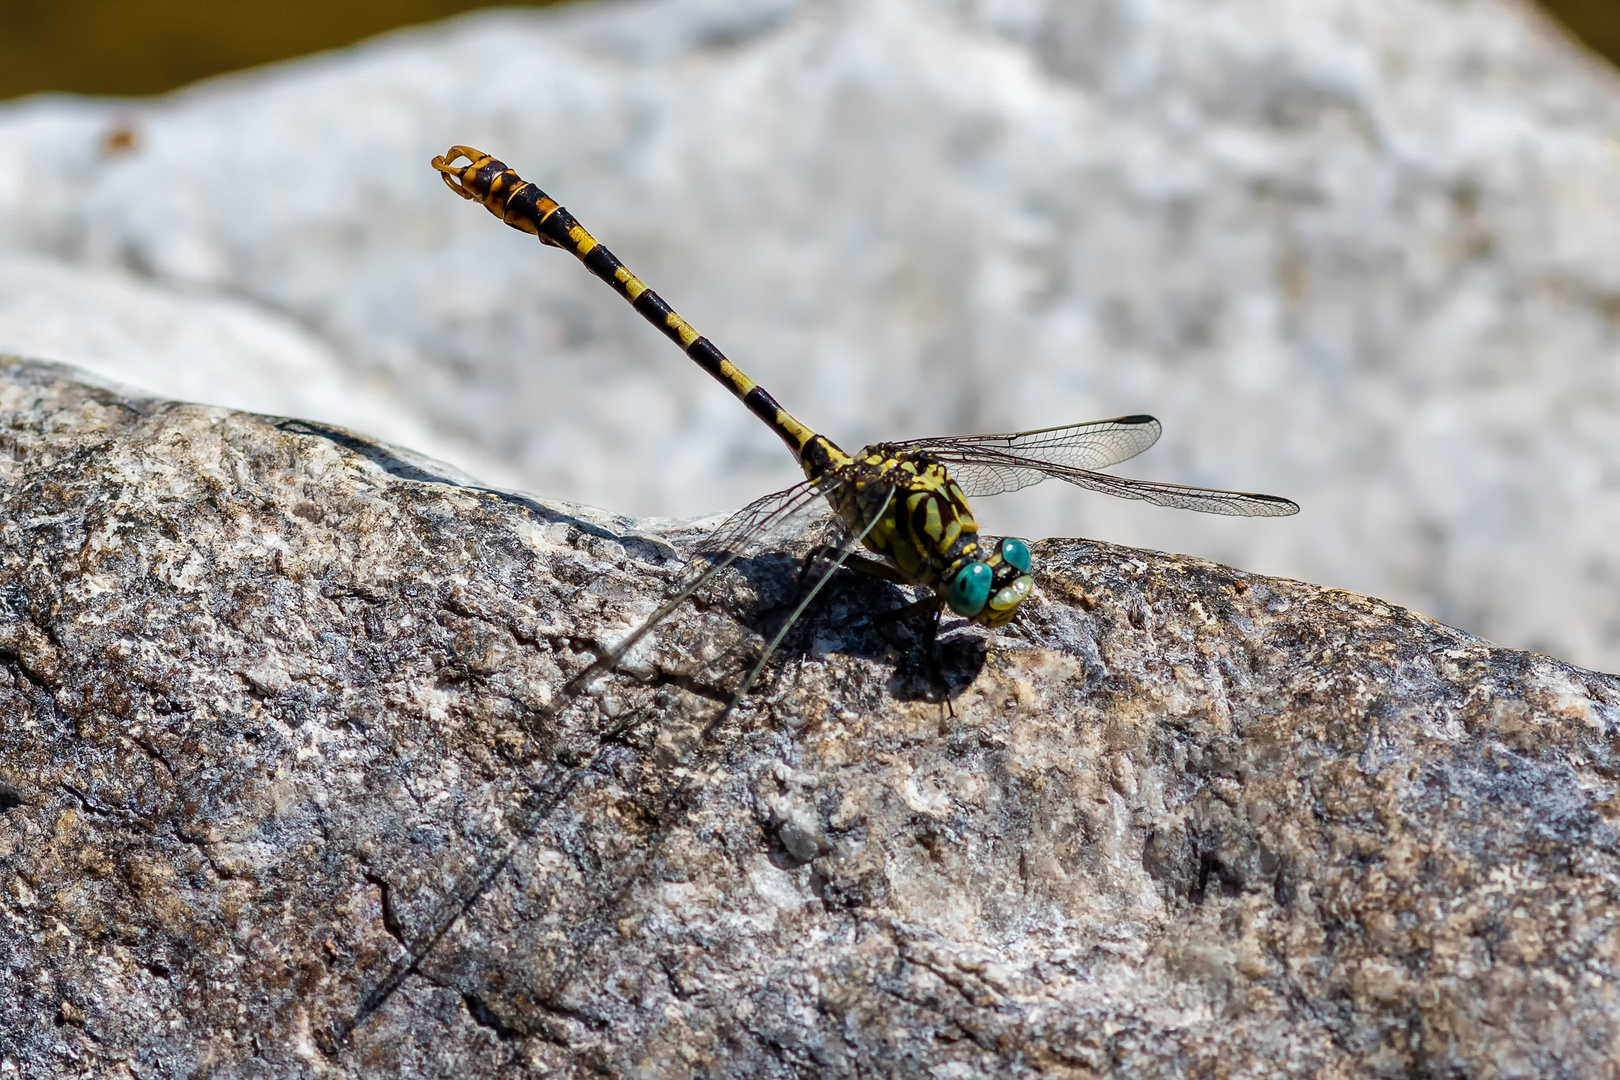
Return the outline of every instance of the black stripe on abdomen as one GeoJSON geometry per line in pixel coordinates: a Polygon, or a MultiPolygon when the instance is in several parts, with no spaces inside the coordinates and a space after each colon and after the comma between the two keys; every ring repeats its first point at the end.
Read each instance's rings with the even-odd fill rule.
{"type": "MultiPolygon", "coordinates": [[[[778,415],[782,410],[778,402],[761,386],[755,385],[743,398],[744,403],[754,415],[769,425],[785,438],[789,437],[778,425],[778,415]]],[[[797,449],[796,440],[793,440],[793,447],[797,449]]]]}
{"type": "Polygon", "coordinates": [[[618,280],[617,273],[624,265],[609,249],[598,243],[582,260],[587,269],[611,286],[622,296],[629,300],[629,293],[626,282],[618,280]]]}
{"type": "MultiPolygon", "coordinates": [[[[717,347],[705,337],[699,336],[686,351],[688,356],[709,374],[731,385],[722,373],[721,363],[726,359],[717,347]]],[[[760,388],[755,387],[750,396],[760,388]]],[[[745,403],[749,400],[745,398],[745,403]]]]}
{"type": "Polygon", "coordinates": [[[538,234],[540,230],[541,220],[538,204],[546,195],[534,184],[526,184],[510,194],[502,206],[502,218],[509,223],[514,219],[526,222],[532,227],[528,230],[538,234]]]}
{"type": "Polygon", "coordinates": [[[679,331],[679,322],[672,323],[669,317],[675,314],[672,308],[650,288],[633,301],[634,308],[669,338],[685,349],[679,331]]]}
{"type": "Polygon", "coordinates": [[[761,386],[756,384],[742,399],[748,409],[775,432],[812,476],[819,476],[830,464],[825,448],[815,447],[820,452],[818,461],[810,461],[806,459],[817,455],[807,453],[813,447],[801,446],[799,436],[793,431],[783,426],[780,417],[786,413],[773,396],[761,386]]]}

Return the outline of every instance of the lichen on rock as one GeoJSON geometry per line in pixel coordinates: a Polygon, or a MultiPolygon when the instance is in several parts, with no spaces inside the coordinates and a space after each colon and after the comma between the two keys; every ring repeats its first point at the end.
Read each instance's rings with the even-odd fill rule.
{"type": "Polygon", "coordinates": [[[330,427],[137,397],[50,365],[8,360],[0,374],[0,1062],[7,1074],[828,1076],[1603,1075],[1615,1051],[1620,680],[1486,642],[1378,600],[1169,555],[1063,538],[1036,544],[1040,594],[1003,633],[960,627],[943,639],[941,688],[909,628],[862,626],[859,616],[901,602],[894,586],[840,573],[747,699],[727,713],[728,688],[794,589],[792,557],[754,559],[672,619],[630,663],[569,702],[555,692],[660,601],[696,528],[639,522],[487,489],[415,456],[330,427]]]}

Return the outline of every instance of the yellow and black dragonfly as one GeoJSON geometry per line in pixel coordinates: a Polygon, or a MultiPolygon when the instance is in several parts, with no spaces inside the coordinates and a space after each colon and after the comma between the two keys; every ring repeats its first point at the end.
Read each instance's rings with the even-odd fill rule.
{"type": "MultiPolygon", "coordinates": [[[[746,694],[787,632],[839,566],[847,564],[889,580],[926,589],[924,597],[871,620],[930,615],[929,654],[942,612],[947,609],[974,623],[995,627],[1011,620],[1034,587],[1029,547],[1010,536],[993,543],[982,540],[967,499],[1023,488],[1049,477],[1123,498],[1222,515],[1283,516],[1298,512],[1297,504],[1279,497],[1121,478],[1096,471],[1134,457],[1155,443],[1162,428],[1152,416],[1136,415],[1016,433],[922,439],[873,444],[852,455],[801,423],[650,290],[557,203],[494,157],[457,145],[431,163],[457,195],[479,202],[508,224],[571,252],[736,396],[786,443],[807,476],[803,482],[755,501],[733,515],[701,543],[681,584],[657,612],[563,687],[551,709],[566,705],[596,676],[614,668],[630,649],[684,601],[733,562],[781,536],[818,529],[827,542],[814,546],[806,570],[819,556],[832,563],[807,591],[732,696],[733,705],[746,694]],[[862,545],[876,558],[855,554],[862,545]]],[[[382,979],[366,993],[340,1035],[367,1021],[421,965],[503,871],[518,848],[568,795],[583,770],[607,743],[599,734],[594,752],[560,761],[519,782],[513,807],[492,856],[462,879],[382,979]]]]}
{"type": "Polygon", "coordinates": [[[830,516],[836,539],[815,549],[832,563],[813,584],[736,691],[734,701],[746,693],[797,618],[839,566],[847,564],[877,576],[930,591],[915,603],[884,615],[884,619],[931,613],[930,647],[945,609],[979,625],[997,626],[1011,619],[1033,588],[1029,547],[1010,536],[992,544],[982,541],[968,499],[1020,489],[1052,476],[1083,488],[1164,506],[1232,516],[1287,516],[1299,511],[1296,503],[1276,496],[1193,487],[1112,476],[1096,471],[1126,460],[1153,446],[1162,429],[1155,417],[1136,415],[1008,434],[938,437],[872,444],[852,455],[797,420],[590,235],[566,209],[502,162],[472,147],[455,146],[431,163],[452,192],[481,204],[507,224],[573,254],[732,393],[783,440],[806,474],[802,483],[759,499],[734,514],[701,544],[686,579],[671,599],[643,624],[564,687],[564,697],[577,693],[593,677],[613,667],[666,616],[725,567],[819,506],[830,516]],[[854,554],[860,545],[876,559],[854,554]]]}

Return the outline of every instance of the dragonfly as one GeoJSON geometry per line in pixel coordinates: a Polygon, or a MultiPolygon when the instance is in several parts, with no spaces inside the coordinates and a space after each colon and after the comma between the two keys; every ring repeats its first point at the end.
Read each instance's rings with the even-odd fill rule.
{"type": "MultiPolygon", "coordinates": [[[[1023,488],[1052,477],[1089,490],[1163,506],[1232,516],[1273,517],[1295,514],[1298,504],[1281,497],[1118,477],[1098,471],[1147,451],[1161,435],[1161,423],[1150,415],[1133,415],[1012,433],[914,439],[872,444],[851,455],[794,417],[601,245],[558,203],[500,161],[476,149],[457,144],[431,163],[455,194],[481,204],[507,224],[575,255],[782,439],[806,475],[802,482],[759,499],[734,513],[696,547],[688,570],[660,609],[565,684],[547,711],[554,713],[619,664],[636,644],[726,568],[764,543],[813,521],[831,527],[805,560],[806,572],[820,558],[828,562],[735,690],[722,716],[745,697],[791,628],[842,565],[926,592],[920,599],[879,615],[884,620],[932,615],[926,637],[930,656],[945,610],[984,627],[999,627],[1011,621],[1034,590],[1032,555],[1021,538],[982,539],[968,500],[1023,488]]],[[[564,800],[584,769],[607,742],[603,736],[595,751],[523,783],[527,791],[502,829],[496,853],[451,890],[450,901],[337,1030],[347,1034],[375,1014],[471,909],[545,817],[564,800]]]]}
{"type": "Polygon", "coordinates": [[[755,501],[725,520],[694,552],[693,567],[671,600],[563,687],[565,700],[614,667],[666,617],[738,558],[804,515],[811,506],[824,503],[841,536],[812,550],[830,564],[807,591],[733,695],[733,704],[748,692],[799,616],[841,566],[928,591],[921,599],[884,615],[884,620],[932,615],[927,641],[931,650],[945,610],[988,628],[1008,623],[1033,591],[1032,557],[1027,542],[1010,536],[992,544],[982,538],[968,500],[1027,487],[1050,477],[1087,489],[1157,505],[1230,516],[1273,517],[1297,514],[1299,505],[1283,497],[1119,477],[1098,471],[1137,456],[1156,442],[1163,428],[1154,416],[1133,415],[1012,433],[926,438],[872,444],[851,455],[797,419],[648,287],[556,201],[497,158],[459,144],[431,161],[450,191],[480,204],[509,226],[537,237],[542,244],[567,250],[736,397],[785,443],[804,473],[805,481],[755,501]]]}

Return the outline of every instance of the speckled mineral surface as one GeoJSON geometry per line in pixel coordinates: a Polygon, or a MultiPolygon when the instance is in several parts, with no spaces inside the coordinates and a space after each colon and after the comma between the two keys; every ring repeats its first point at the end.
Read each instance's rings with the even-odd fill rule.
{"type": "Polygon", "coordinates": [[[895,587],[842,573],[742,705],[724,713],[729,687],[793,592],[793,558],[751,559],[575,700],[556,689],[659,602],[695,532],[484,489],[427,461],[329,427],[138,397],[47,365],[5,361],[0,388],[0,1076],[1473,1076],[1605,1076],[1616,1061],[1620,680],[1491,644],[1376,599],[1086,539],[1036,544],[1039,595],[1004,633],[952,630],[932,672],[911,629],[861,625],[859,616],[900,603],[895,587]]]}

